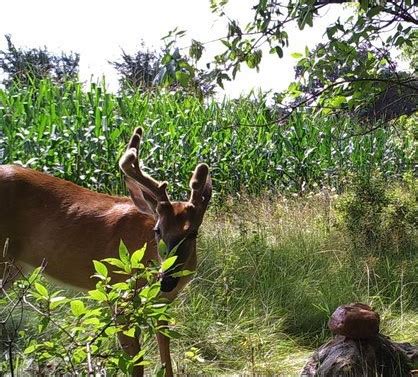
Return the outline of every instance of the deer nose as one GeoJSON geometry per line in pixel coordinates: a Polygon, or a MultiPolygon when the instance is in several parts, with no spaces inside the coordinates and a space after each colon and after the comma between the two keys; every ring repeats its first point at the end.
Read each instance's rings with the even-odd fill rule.
{"type": "Polygon", "coordinates": [[[173,277],[169,275],[165,275],[161,281],[161,291],[164,292],[169,292],[176,288],[180,278],[178,277],[173,277]]]}

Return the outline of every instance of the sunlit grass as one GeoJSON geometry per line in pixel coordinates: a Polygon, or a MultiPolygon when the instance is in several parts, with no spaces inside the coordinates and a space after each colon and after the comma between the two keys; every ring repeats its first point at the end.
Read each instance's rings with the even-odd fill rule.
{"type": "Polygon", "coordinates": [[[347,234],[336,227],[333,205],[320,194],[309,199],[290,200],[283,198],[246,200],[230,204],[226,212],[212,211],[205,223],[203,234],[199,242],[199,266],[196,278],[184,293],[177,307],[178,326],[183,335],[181,339],[176,341],[176,358],[181,366],[191,373],[203,372],[227,375],[239,373],[298,375],[310,352],[331,337],[326,323],[331,313],[340,305],[352,302],[362,302],[372,305],[381,315],[383,333],[390,336],[396,341],[418,342],[417,281],[415,274],[418,264],[417,253],[411,261],[408,251],[403,254],[390,249],[383,255],[371,257],[374,251],[355,250],[347,234]],[[190,361],[185,355],[194,346],[201,360],[190,361]],[[404,268],[404,275],[397,273],[404,268]]]}

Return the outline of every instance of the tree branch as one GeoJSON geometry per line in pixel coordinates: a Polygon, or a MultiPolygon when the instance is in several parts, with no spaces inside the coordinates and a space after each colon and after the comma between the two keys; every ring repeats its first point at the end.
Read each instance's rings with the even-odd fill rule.
{"type": "MultiPolygon", "coordinates": [[[[239,126],[242,127],[266,127],[279,124],[283,122],[289,118],[293,114],[295,110],[314,101],[319,97],[326,92],[335,88],[343,84],[349,83],[360,82],[383,82],[395,86],[399,86],[407,88],[415,91],[418,93],[418,80],[413,78],[405,80],[395,80],[379,78],[359,78],[355,79],[347,79],[333,83],[323,88],[317,92],[312,94],[308,97],[297,103],[288,107],[288,112],[281,117],[270,122],[265,123],[261,124],[246,124],[238,123],[224,128],[231,128],[239,126]],[[407,85],[412,82],[416,82],[417,86],[407,85]]],[[[321,106],[317,106],[320,108],[325,108],[321,106]]]]}

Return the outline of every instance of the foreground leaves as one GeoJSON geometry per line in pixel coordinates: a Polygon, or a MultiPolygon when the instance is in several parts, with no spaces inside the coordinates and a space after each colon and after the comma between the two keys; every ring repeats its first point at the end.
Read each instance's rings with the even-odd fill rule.
{"type": "MultiPolygon", "coordinates": [[[[168,336],[176,336],[176,331],[158,327],[158,320],[172,321],[170,306],[159,298],[161,272],[171,268],[177,257],[171,257],[161,266],[156,265],[147,267],[142,263],[146,246],[130,254],[122,241],[119,249],[119,258],[108,258],[101,261],[92,261],[95,272],[93,276],[97,281],[96,289],[89,291],[88,295],[71,299],[62,296],[62,291],[55,291],[43,283],[39,269],[36,275],[32,274],[29,278],[16,283],[22,290],[15,292],[17,302],[22,301],[26,303],[25,311],[29,311],[39,322],[37,333],[28,338],[22,354],[29,356],[39,366],[46,364],[50,366],[49,372],[74,375],[89,370],[98,371],[104,368],[110,373],[120,370],[125,373],[131,373],[134,365],[149,365],[147,339],[152,338],[159,331],[168,336]],[[114,338],[119,332],[129,337],[139,337],[140,342],[145,345],[137,355],[128,356],[117,347],[114,338]]],[[[12,301],[13,294],[8,298],[12,301]]]]}

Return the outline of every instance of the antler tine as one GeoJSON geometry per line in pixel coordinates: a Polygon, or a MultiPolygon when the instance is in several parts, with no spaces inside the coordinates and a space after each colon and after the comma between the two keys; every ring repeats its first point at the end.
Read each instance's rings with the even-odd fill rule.
{"type": "Polygon", "coordinates": [[[210,197],[203,197],[207,195],[204,191],[208,183],[211,187],[209,172],[209,168],[207,164],[202,163],[197,165],[190,181],[191,194],[190,201],[191,203],[196,204],[204,202],[209,201],[210,197]]]}
{"type": "Polygon", "coordinates": [[[166,190],[168,182],[160,182],[154,179],[146,173],[142,172],[139,166],[138,153],[140,141],[143,131],[141,127],[135,129],[128,145],[127,149],[119,161],[119,166],[125,175],[137,181],[141,186],[146,191],[159,202],[170,202],[166,190]]]}

